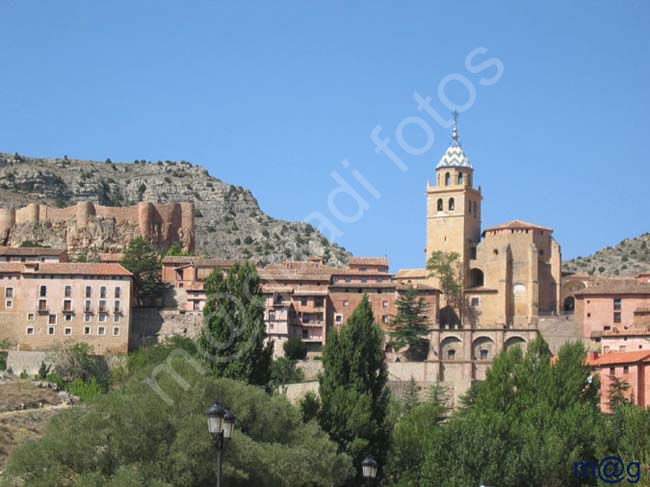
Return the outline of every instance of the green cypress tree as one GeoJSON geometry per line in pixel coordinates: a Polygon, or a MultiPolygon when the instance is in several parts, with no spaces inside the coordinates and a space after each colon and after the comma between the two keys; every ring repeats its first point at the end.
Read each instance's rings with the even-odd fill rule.
{"type": "Polygon", "coordinates": [[[430,320],[428,313],[430,306],[422,297],[419,297],[417,292],[413,287],[409,287],[404,293],[400,295],[396,301],[397,313],[390,324],[393,329],[389,334],[391,345],[397,350],[407,347],[407,356],[409,360],[419,359],[424,360],[427,355],[429,342],[428,337],[430,320]]]}
{"type": "Polygon", "coordinates": [[[206,291],[207,299],[204,311],[204,325],[199,341],[202,352],[210,362],[211,367],[218,376],[240,380],[250,384],[267,386],[271,378],[271,367],[273,351],[273,342],[265,343],[264,302],[260,289],[259,277],[254,266],[247,262],[242,264],[235,264],[225,276],[220,270],[214,271],[206,281],[206,291]]]}
{"type": "Polygon", "coordinates": [[[360,475],[360,464],[367,454],[372,454],[379,461],[380,465],[384,465],[389,441],[389,427],[387,419],[389,400],[389,392],[386,386],[388,375],[383,352],[383,334],[379,326],[375,323],[368,297],[364,296],[360,304],[354,311],[344,327],[330,336],[324,349],[323,358],[324,371],[319,378],[321,402],[320,424],[340,446],[342,450],[348,453],[353,458],[358,475],[360,475]]]}
{"type": "MultiPolygon", "coordinates": [[[[147,240],[142,237],[137,237],[129,243],[125,251],[121,264],[133,274],[134,284],[134,294],[139,305],[151,304],[160,294],[165,286],[161,279],[161,273],[160,256],[147,240]]],[[[86,260],[90,260],[88,255],[86,260]]]]}

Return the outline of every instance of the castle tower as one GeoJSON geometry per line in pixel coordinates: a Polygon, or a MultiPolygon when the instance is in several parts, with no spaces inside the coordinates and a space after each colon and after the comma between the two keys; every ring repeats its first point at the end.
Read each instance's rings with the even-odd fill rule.
{"type": "Polygon", "coordinates": [[[465,276],[468,276],[469,260],[475,258],[475,249],[480,240],[481,216],[481,191],[473,188],[473,168],[459,141],[457,122],[457,113],[454,113],[454,124],[451,144],[436,167],[436,185],[427,184],[427,206],[426,255],[427,260],[434,251],[453,252],[459,253],[464,264],[465,276]]]}

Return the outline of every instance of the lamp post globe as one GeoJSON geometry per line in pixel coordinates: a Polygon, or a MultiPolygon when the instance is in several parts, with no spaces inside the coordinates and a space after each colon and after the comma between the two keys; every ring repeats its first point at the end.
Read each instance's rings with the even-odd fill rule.
{"type": "Polygon", "coordinates": [[[223,419],[222,428],[224,439],[227,440],[231,439],[234,433],[235,426],[236,422],[236,418],[232,412],[226,409],[223,419]]]}
{"type": "Polygon", "coordinates": [[[362,473],[364,478],[370,484],[373,482],[377,475],[378,469],[378,464],[376,460],[372,456],[368,456],[363,460],[361,465],[362,467],[362,473]]]}
{"type": "Polygon", "coordinates": [[[217,401],[211,405],[207,412],[208,428],[209,433],[213,435],[218,435],[222,430],[223,426],[223,422],[226,410],[220,402],[217,401]]]}

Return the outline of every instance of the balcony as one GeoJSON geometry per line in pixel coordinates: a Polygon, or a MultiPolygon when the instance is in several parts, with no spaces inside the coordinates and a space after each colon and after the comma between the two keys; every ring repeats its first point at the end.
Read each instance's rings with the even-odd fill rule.
{"type": "Polygon", "coordinates": [[[325,322],[321,320],[322,321],[309,321],[305,322],[305,321],[300,322],[300,325],[305,327],[309,327],[322,328],[325,323],[325,322]]]}
{"type": "Polygon", "coordinates": [[[310,343],[321,343],[323,342],[323,338],[322,337],[314,336],[308,336],[306,337],[305,336],[301,337],[301,339],[303,342],[310,343]]]}

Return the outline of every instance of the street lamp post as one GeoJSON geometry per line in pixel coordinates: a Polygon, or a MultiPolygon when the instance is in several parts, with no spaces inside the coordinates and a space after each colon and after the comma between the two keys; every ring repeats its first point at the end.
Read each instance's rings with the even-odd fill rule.
{"type": "Polygon", "coordinates": [[[224,407],[220,401],[216,401],[207,411],[208,429],[209,433],[213,436],[217,449],[217,487],[221,487],[222,461],[222,451],[225,446],[226,441],[232,438],[235,427],[236,419],[233,413],[224,407]]]}
{"type": "Polygon", "coordinates": [[[372,486],[375,478],[376,478],[378,470],[378,464],[376,460],[371,456],[367,456],[363,461],[361,465],[362,467],[362,472],[363,478],[367,481],[369,486],[372,486]]]}

